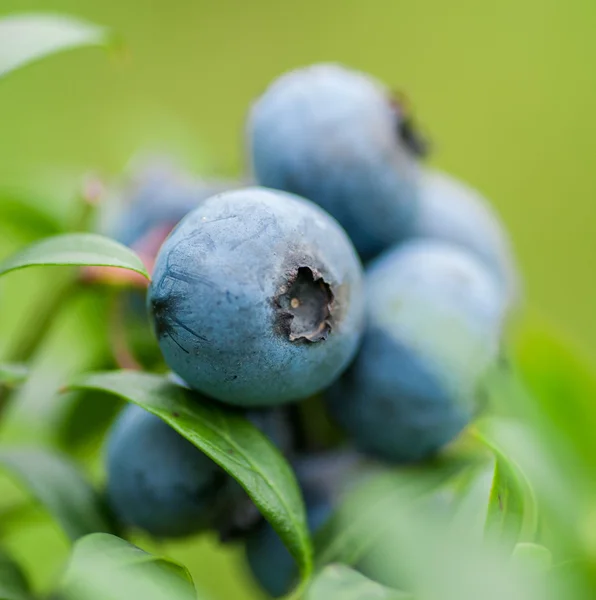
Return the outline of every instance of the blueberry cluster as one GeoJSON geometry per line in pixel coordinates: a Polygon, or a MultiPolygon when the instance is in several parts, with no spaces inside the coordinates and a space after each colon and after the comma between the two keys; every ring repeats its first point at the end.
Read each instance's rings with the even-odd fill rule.
{"type": "MultiPolygon", "coordinates": [[[[293,71],[278,78],[251,107],[246,128],[251,183],[182,181],[168,173],[145,178],[118,224],[118,237],[127,244],[143,248],[155,263],[146,305],[166,366],[203,401],[223,402],[244,413],[292,461],[306,501],[310,526],[314,532],[326,522],[345,482],[367,461],[407,463],[429,459],[454,440],[484,405],[483,377],[499,359],[506,319],[520,299],[520,285],[508,238],[489,204],[472,188],[421,163],[428,148],[403,100],[368,75],[334,64],[321,64],[293,71]],[[328,415],[334,434],[324,437],[314,420],[328,415]]],[[[123,523],[162,537],[187,535],[215,527],[224,538],[244,539],[248,565],[267,592],[276,597],[286,592],[295,574],[292,560],[271,528],[263,521],[239,488],[223,471],[156,417],[129,406],[112,429],[107,451],[108,494],[112,507],[123,523]]]]}

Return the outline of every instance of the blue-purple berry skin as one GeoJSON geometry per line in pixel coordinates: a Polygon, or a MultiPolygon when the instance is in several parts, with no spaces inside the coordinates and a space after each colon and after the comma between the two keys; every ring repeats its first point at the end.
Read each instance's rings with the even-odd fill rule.
{"type": "Polygon", "coordinates": [[[154,536],[165,538],[187,536],[207,528],[217,508],[219,496],[227,484],[228,477],[220,467],[158,417],[134,405],[128,405],[121,413],[110,432],[106,449],[107,495],[108,501],[116,517],[125,525],[143,530],[154,536]]]}
{"type": "Polygon", "coordinates": [[[173,228],[179,221],[203,200],[218,193],[238,187],[238,183],[231,180],[212,180],[195,178],[181,168],[162,159],[144,164],[134,172],[127,184],[117,195],[118,203],[105,226],[109,235],[128,246],[134,246],[153,229],[167,227],[173,228]]]}
{"type": "Polygon", "coordinates": [[[416,213],[420,169],[407,115],[400,103],[393,100],[390,91],[373,77],[337,64],[322,63],[291,71],[278,78],[253,105],[247,124],[248,151],[255,179],[262,185],[298,194],[317,203],[335,217],[347,231],[362,258],[367,260],[409,234],[416,213]]]}
{"type": "Polygon", "coordinates": [[[244,407],[270,406],[307,397],[330,385],[347,366],[357,350],[363,329],[364,299],[360,262],[346,234],[334,219],[314,204],[302,198],[282,192],[255,187],[225,193],[208,199],[181,221],[165,242],[158,255],[148,297],[148,306],[162,353],[168,365],[194,389],[219,400],[244,407]]]}
{"type": "Polygon", "coordinates": [[[382,459],[398,462],[410,462],[424,459],[434,454],[451,441],[463,430],[478,408],[482,382],[487,370],[497,361],[507,305],[507,298],[500,281],[482,261],[458,247],[433,240],[418,240],[404,244],[378,258],[368,269],[365,281],[367,296],[367,329],[359,354],[347,372],[327,393],[327,404],[333,416],[360,449],[382,459]]]}
{"type": "Polygon", "coordinates": [[[421,179],[421,191],[419,201],[419,208],[413,230],[413,236],[439,240],[459,246],[474,254],[487,264],[501,280],[502,285],[511,299],[511,304],[515,304],[521,293],[521,283],[509,236],[503,224],[488,200],[476,190],[465,183],[443,172],[432,169],[425,169],[421,179]]]}

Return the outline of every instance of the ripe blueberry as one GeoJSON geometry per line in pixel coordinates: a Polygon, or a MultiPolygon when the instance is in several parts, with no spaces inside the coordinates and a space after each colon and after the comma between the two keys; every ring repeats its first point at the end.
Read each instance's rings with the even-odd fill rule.
{"type": "Polygon", "coordinates": [[[518,297],[520,283],[509,239],[503,226],[490,204],[479,192],[445,173],[435,170],[428,169],[423,172],[419,202],[419,208],[413,231],[414,236],[440,240],[460,246],[482,259],[497,275],[513,301],[518,297]]]}
{"type": "MultiPolygon", "coordinates": [[[[241,487],[209,458],[159,418],[134,405],[128,405],[121,413],[110,432],[107,445],[106,462],[108,476],[107,493],[109,502],[115,514],[123,524],[140,528],[156,536],[170,537],[187,536],[207,528],[217,529],[222,537],[228,539],[242,535],[260,520],[259,512],[241,487]]],[[[275,444],[281,452],[289,452],[292,441],[286,416],[278,409],[253,410],[246,412],[245,417],[275,444]]],[[[197,394],[197,402],[209,400],[197,394]]],[[[173,379],[176,384],[185,385],[181,380],[173,379]]]]}
{"type": "Polygon", "coordinates": [[[401,462],[420,460],[434,453],[457,436],[473,415],[477,407],[479,385],[487,369],[497,359],[506,305],[506,296],[498,279],[478,258],[457,247],[433,240],[419,240],[407,243],[381,256],[369,267],[366,278],[368,324],[361,349],[350,369],[328,392],[327,401],[332,414],[360,449],[384,459],[401,462]]]}
{"type": "Polygon", "coordinates": [[[163,241],[176,224],[202,201],[213,195],[239,186],[236,182],[223,180],[210,180],[195,179],[181,169],[162,160],[145,164],[134,173],[127,185],[118,196],[118,204],[105,227],[109,234],[120,242],[133,248],[152,266],[157,252],[163,241]]]}
{"type": "Polygon", "coordinates": [[[109,503],[116,516],[125,525],[139,528],[159,537],[174,537],[190,535],[208,527],[217,508],[218,500],[226,489],[229,478],[221,468],[159,418],[134,405],[128,405],[118,418],[109,435],[106,454],[107,468],[107,495],[109,503]]]}
{"type": "Polygon", "coordinates": [[[148,296],[148,306],[162,353],[170,368],[184,379],[192,388],[222,401],[247,407],[272,405],[307,397],[328,386],[346,367],[356,351],[363,327],[363,299],[360,263],[348,238],[336,221],[314,204],[291,194],[259,188],[246,188],[213,197],[205,201],[179,223],[160,250],[148,296]]]}
{"type": "Polygon", "coordinates": [[[396,101],[382,84],[370,76],[335,64],[318,64],[287,73],[278,78],[252,107],[247,126],[248,148],[255,178],[262,185],[298,194],[315,202],[333,215],[347,231],[361,256],[368,259],[402,238],[409,232],[415,215],[419,174],[418,157],[423,149],[403,103],[396,101]]]}

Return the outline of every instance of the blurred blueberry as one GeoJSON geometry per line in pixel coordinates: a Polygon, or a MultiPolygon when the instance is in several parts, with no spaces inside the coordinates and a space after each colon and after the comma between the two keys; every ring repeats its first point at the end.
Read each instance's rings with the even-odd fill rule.
{"type": "Polygon", "coordinates": [[[361,265],[349,240],[336,221],[314,204],[296,196],[262,188],[247,188],[209,198],[181,221],[160,249],[148,297],[148,305],[161,350],[168,365],[193,388],[219,400],[246,407],[274,405],[307,397],[329,385],[344,369],[355,354],[363,328],[363,302],[361,265]]]}
{"type": "Polygon", "coordinates": [[[368,324],[361,350],[349,370],[328,392],[327,401],[331,413],[360,449],[387,460],[405,462],[423,459],[433,454],[456,437],[467,424],[477,408],[479,385],[487,369],[497,360],[507,300],[498,278],[475,256],[455,246],[438,241],[418,240],[404,244],[380,257],[369,267],[366,278],[368,324]]]}
{"type": "MultiPolygon", "coordinates": [[[[131,170],[122,186],[112,188],[110,195],[99,204],[97,231],[134,249],[151,273],[158,250],[169,233],[179,221],[205,199],[221,192],[239,187],[239,182],[228,180],[206,180],[195,178],[171,160],[161,157],[155,157],[151,160],[133,161],[131,170]]],[[[137,283],[138,276],[108,267],[95,267],[88,272],[88,280],[120,283],[128,277],[131,283],[137,283]]],[[[135,300],[136,313],[145,314],[144,302],[135,300]]],[[[144,297],[144,289],[136,289],[136,298],[144,297]]],[[[133,287],[143,288],[144,278],[140,278],[141,284],[133,287]]]]}
{"type": "MultiPolygon", "coordinates": [[[[163,242],[177,223],[203,200],[215,194],[238,186],[238,182],[223,180],[202,180],[193,177],[178,165],[164,157],[155,157],[150,160],[146,159],[133,161],[123,187],[113,189],[111,195],[100,204],[100,221],[98,228],[100,232],[129,246],[139,255],[149,272],[152,272],[156,256],[163,242]]],[[[133,368],[138,363],[152,369],[159,366],[162,359],[152,336],[147,318],[146,303],[147,280],[134,272],[106,267],[90,267],[85,270],[85,275],[88,280],[105,283],[130,284],[123,296],[111,310],[110,338],[114,354],[119,365],[124,368],[133,368]]]]}
{"type": "Polygon", "coordinates": [[[174,537],[190,535],[204,529],[210,525],[220,497],[226,488],[229,478],[224,471],[193,445],[159,418],[135,405],[128,405],[121,413],[109,434],[106,457],[108,501],[117,518],[125,525],[139,528],[157,537],[174,537]]]}
{"type": "MultiPolygon", "coordinates": [[[[345,479],[358,462],[358,455],[350,451],[339,451],[303,457],[293,465],[303,494],[307,511],[307,519],[310,532],[313,536],[327,523],[343,487],[345,479]]],[[[292,557],[273,528],[267,522],[263,522],[246,540],[245,553],[248,566],[253,576],[266,593],[273,597],[282,596],[290,590],[297,576],[297,567],[292,557]]]]}
{"type": "MultiPolygon", "coordinates": [[[[246,558],[250,571],[260,586],[267,594],[273,597],[279,597],[289,592],[297,576],[297,568],[294,560],[273,528],[267,523],[263,522],[260,527],[246,540],[246,558]]],[[[332,505],[322,500],[313,504],[307,505],[307,518],[309,528],[312,534],[325,524],[332,512],[332,505]]]]}
{"type": "Polygon", "coordinates": [[[436,170],[427,169],[422,174],[419,210],[413,231],[414,236],[425,237],[445,241],[462,247],[479,257],[497,274],[514,303],[520,292],[520,281],[507,232],[489,202],[477,191],[447,174],[436,170]]]}
{"type": "Polygon", "coordinates": [[[378,81],[366,74],[335,64],[318,64],[288,72],[278,78],[252,107],[247,125],[248,149],[255,178],[262,185],[298,194],[317,203],[334,216],[347,231],[363,259],[371,258],[409,233],[415,216],[418,192],[419,168],[417,159],[424,150],[404,104],[397,99],[378,81]]]}
{"type": "MultiPolygon", "coordinates": [[[[134,161],[129,175],[123,187],[115,192],[112,202],[115,206],[104,221],[103,227],[107,234],[128,246],[143,245],[143,240],[148,237],[153,230],[162,230],[166,232],[161,239],[187,214],[203,200],[220,192],[237,187],[239,183],[229,180],[205,180],[194,177],[170,159],[163,157],[134,161]]],[[[153,257],[157,252],[160,244],[152,249],[153,257]]]]}

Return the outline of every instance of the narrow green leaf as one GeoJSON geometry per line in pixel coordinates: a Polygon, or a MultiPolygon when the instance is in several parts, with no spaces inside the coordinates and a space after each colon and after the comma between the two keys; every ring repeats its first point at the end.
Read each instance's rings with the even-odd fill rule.
{"type": "Polygon", "coordinates": [[[10,556],[0,549],[0,600],[31,600],[30,588],[26,576],[21,568],[10,556]]]}
{"type": "Polygon", "coordinates": [[[83,477],[75,465],[70,462],[67,458],[45,449],[33,448],[0,448],[0,465],[18,480],[31,494],[36,500],[42,504],[61,526],[69,538],[73,540],[89,533],[110,531],[110,526],[104,512],[102,502],[91,486],[83,477]]]}
{"type": "Polygon", "coordinates": [[[51,213],[47,206],[53,204],[44,198],[26,196],[10,190],[0,189],[0,224],[3,228],[7,226],[15,228],[21,235],[25,234],[37,238],[60,234],[65,227],[56,216],[51,213]]]}
{"type": "Polygon", "coordinates": [[[21,384],[27,379],[29,371],[26,365],[18,363],[0,363],[0,385],[4,385],[7,387],[11,388],[21,384]]]}
{"type": "Polygon", "coordinates": [[[169,560],[151,555],[131,544],[119,538],[108,534],[97,533],[86,536],[76,543],[59,592],[60,598],[66,600],[130,600],[134,599],[153,600],[196,600],[197,596],[191,577],[187,570],[179,564],[169,560]]]}
{"type": "Polygon", "coordinates": [[[306,600],[408,600],[414,598],[409,594],[391,589],[374,582],[345,565],[335,564],[326,567],[317,575],[307,593],[306,600]]]}
{"type": "Polygon", "coordinates": [[[0,19],[0,77],[18,68],[51,54],[83,46],[104,46],[109,44],[112,39],[108,29],[71,17],[56,15],[31,13],[10,15],[0,19]]]}
{"type": "Polygon", "coordinates": [[[484,538],[491,496],[493,488],[494,474],[497,467],[497,462],[494,456],[489,456],[487,460],[482,460],[466,469],[458,476],[452,479],[446,487],[452,499],[452,512],[451,521],[454,526],[464,528],[479,539],[484,538]]]}
{"type": "Polygon", "coordinates": [[[138,405],[162,419],[218,464],[240,483],[264,516],[271,524],[297,561],[304,579],[308,578],[312,569],[312,553],[302,498],[292,470],[273,444],[260,432],[237,412],[203,398],[161,376],[129,371],[117,371],[84,375],[71,382],[70,389],[94,389],[113,394],[138,405]]]}
{"type": "MultiPolygon", "coordinates": [[[[535,541],[535,520],[537,516],[534,509],[527,510],[528,506],[536,506],[539,500],[540,520],[546,523],[551,534],[556,530],[558,550],[561,554],[575,555],[577,545],[591,547],[591,529],[585,526],[585,521],[591,519],[596,496],[593,474],[594,470],[593,457],[588,461],[581,460],[590,453],[584,453],[583,435],[578,431],[574,434],[565,427],[564,420],[551,419],[548,410],[543,410],[540,402],[520,381],[512,371],[509,376],[496,378],[492,383],[492,388],[501,405],[509,407],[507,414],[513,414],[515,418],[490,417],[482,419],[478,425],[482,438],[496,449],[503,465],[512,472],[504,475],[512,477],[515,486],[522,482],[522,497],[525,497],[522,535],[516,541],[525,542],[535,541]],[[524,496],[523,488],[529,488],[530,496],[524,496]]],[[[587,419],[585,411],[580,409],[573,396],[559,396],[560,412],[566,411],[579,421],[587,419]]]]}
{"type": "Polygon", "coordinates": [[[482,419],[477,425],[473,432],[479,440],[495,453],[497,461],[489,502],[487,522],[487,532],[492,532],[498,535],[504,535],[514,534],[516,541],[529,542],[534,541],[538,530],[538,516],[539,512],[536,497],[530,479],[513,455],[504,448],[500,442],[500,433],[509,426],[515,426],[504,419],[482,419]]]}
{"type": "Polygon", "coordinates": [[[12,271],[34,266],[107,266],[128,269],[138,273],[149,279],[149,276],[140,258],[130,249],[112,239],[95,234],[85,233],[70,233],[46,238],[30,245],[0,263],[0,276],[12,271]]]}
{"type": "Polygon", "coordinates": [[[509,531],[517,536],[520,532],[524,511],[524,499],[523,486],[521,489],[515,473],[505,460],[501,458],[496,462],[488,506],[486,528],[488,533],[500,536],[509,531]]]}

